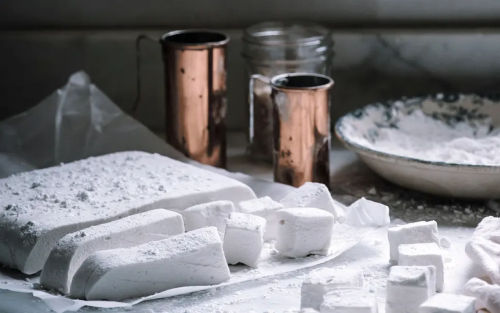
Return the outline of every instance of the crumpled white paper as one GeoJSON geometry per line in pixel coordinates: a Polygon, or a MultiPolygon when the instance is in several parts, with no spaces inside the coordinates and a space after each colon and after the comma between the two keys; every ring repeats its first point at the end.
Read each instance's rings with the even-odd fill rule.
{"type": "MultiPolygon", "coordinates": [[[[72,161],[119,151],[136,150],[161,154],[239,180],[252,188],[258,197],[269,196],[278,201],[295,188],[257,179],[244,174],[231,172],[198,163],[187,158],[167,144],[144,126],[120,110],[106,95],[90,82],[88,75],[83,72],[77,72],[71,76],[66,86],[58,90],[39,104],[28,111],[0,123],[0,178],[19,172],[51,166],[72,161]]],[[[218,286],[186,287],[173,289],[148,297],[137,300],[125,302],[74,300],[33,289],[32,284],[38,282],[38,276],[30,276],[27,284],[25,276],[4,269],[0,269],[0,288],[18,292],[31,293],[42,300],[55,312],[75,311],[85,305],[103,308],[120,307],[127,307],[143,301],[174,296],[296,270],[316,265],[332,259],[355,245],[371,232],[375,228],[354,228],[347,225],[336,225],[335,236],[333,240],[331,255],[325,257],[313,256],[296,260],[283,257],[268,249],[263,252],[263,260],[257,270],[231,266],[233,276],[230,281],[218,286]]],[[[345,208],[340,202],[335,203],[345,208]]]]}
{"type": "Polygon", "coordinates": [[[478,225],[471,238],[466,244],[465,251],[468,257],[474,262],[482,267],[493,283],[499,285],[500,283],[500,219],[490,216],[484,218],[478,225]]]}

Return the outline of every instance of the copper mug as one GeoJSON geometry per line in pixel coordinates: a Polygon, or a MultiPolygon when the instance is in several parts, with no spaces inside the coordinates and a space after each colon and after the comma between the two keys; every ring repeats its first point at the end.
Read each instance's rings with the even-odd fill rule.
{"type": "Polygon", "coordinates": [[[304,73],[291,73],[274,76],[271,80],[273,107],[274,174],[274,181],[298,187],[307,182],[318,182],[329,186],[330,117],[330,90],[334,83],[330,77],[318,74],[304,73]]]}
{"type": "MultiPolygon", "coordinates": [[[[226,95],[226,48],[229,38],[225,33],[203,30],[178,30],[164,34],[159,41],[161,45],[164,65],[166,122],[166,141],[188,157],[201,163],[224,168],[226,167],[226,124],[225,119],[227,106],[226,95]]],[[[151,39],[147,36],[141,34],[136,41],[137,57],[137,71],[140,71],[139,45],[142,39],[151,39]]],[[[138,99],[140,98],[140,81],[138,73],[138,99]]],[[[137,109],[137,100],[134,109],[137,109]]]]}

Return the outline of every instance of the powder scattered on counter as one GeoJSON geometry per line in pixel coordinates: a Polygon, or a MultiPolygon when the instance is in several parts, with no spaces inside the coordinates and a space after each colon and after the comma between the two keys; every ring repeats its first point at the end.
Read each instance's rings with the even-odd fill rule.
{"type": "Polygon", "coordinates": [[[409,114],[399,116],[394,128],[379,128],[373,139],[362,137],[361,131],[359,135],[353,134],[351,139],[362,145],[374,150],[381,152],[428,161],[458,164],[481,165],[500,165],[500,129],[492,129],[487,124],[474,125],[468,122],[458,122],[452,127],[443,122],[425,114],[420,110],[416,110],[409,114]]]}

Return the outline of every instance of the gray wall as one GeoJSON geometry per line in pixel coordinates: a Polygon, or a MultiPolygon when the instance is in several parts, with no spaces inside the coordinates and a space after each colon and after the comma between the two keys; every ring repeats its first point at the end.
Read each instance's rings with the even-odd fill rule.
{"type": "MultiPolygon", "coordinates": [[[[229,102],[228,123],[231,129],[244,129],[246,124],[244,63],[240,56],[242,28],[256,22],[279,19],[298,20],[312,20],[329,25],[334,30],[335,50],[333,77],[335,81],[332,115],[334,120],[349,110],[371,102],[392,98],[444,91],[494,91],[500,88],[500,61],[497,56],[500,46],[500,29],[496,29],[496,17],[500,16],[500,2],[493,0],[444,0],[440,1],[420,0],[405,1],[395,0],[313,0],[309,1],[281,0],[231,1],[227,0],[195,1],[126,0],[100,1],[7,1],[0,2],[0,70],[3,78],[0,87],[0,118],[21,112],[39,101],[64,84],[70,74],[81,69],[87,71],[96,84],[124,109],[130,109],[135,98],[135,59],[134,42],[137,35],[144,32],[156,38],[169,29],[189,27],[211,27],[227,32],[232,39],[229,49],[228,66],[229,70],[228,91],[229,102]]],[[[140,74],[143,81],[143,93],[138,118],[151,128],[160,129],[163,125],[163,87],[162,64],[158,45],[152,42],[145,42],[142,51],[143,69],[140,74]]]]}

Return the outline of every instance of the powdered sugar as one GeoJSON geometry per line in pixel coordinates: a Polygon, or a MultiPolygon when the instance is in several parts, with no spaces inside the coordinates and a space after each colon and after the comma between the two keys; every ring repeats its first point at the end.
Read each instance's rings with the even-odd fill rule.
{"type": "Polygon", "coordinates": [[[398,115],[398,121],[390,127],[379,127],[372,137],[360,132],[352,132],[349,139],[358,144],[377,151],[395,155],[428,161],[456,164],[485,165],[500,165],[500,130],[492,130],[491,125],[472,123],[468,121],[454,123],[452,127],[440,120],[424,114],[422,110],[417,109],[410,113],[398,115]]]}

